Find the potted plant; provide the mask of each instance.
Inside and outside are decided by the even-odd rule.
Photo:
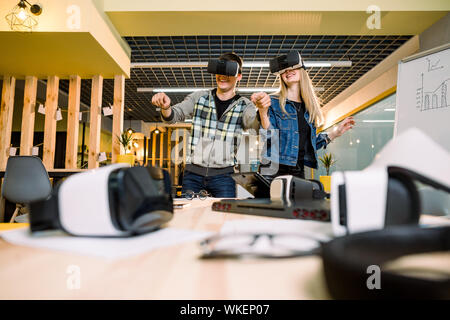
[[[324,153],[323,157],[319,157],[319,159],[324,167],[328,175],[324,176],[320,176],[320,181],[323,185],[326,192],[330,192],[331,186],[331,182],[330,169],[333,164],[337,162],[336,161],[331,153],[330,154]]]
[[[131,165],[129,166],[133,166],[135,161],[135,155],[131,153],[131,149],[133,138],[133,132],[126,130],[121,133],[120,136],[117,136],[118,141],[124,151],[124,154],[117,155],[116,163],[126,163]]]

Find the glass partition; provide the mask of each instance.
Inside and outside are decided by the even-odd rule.
[[[333,171],[350,170],[362,170],[370,164],[375,156],[381,149],[393,136],[396,102],[396,94],[394,93],[363,110],[353,116],[356,122],[354,127],[343,135],[328,145],[326,149],[320,149],[317,156],[321,157],[326,153],[332,153],[336,160],[330,171],[330,175]],[[314,177],[318,179],[319,175],[326,175],[326,172],[319,160],[319,169],[314,171]],[[325,131],[330,132],[338,125],[336,124]]]

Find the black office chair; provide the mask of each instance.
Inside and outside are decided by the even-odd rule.
[[[16,208],[10,222],[14,222],[15,218],[20,212],[25,213],[25,206],[30,202],[47,198],[51,194],[52,188],[47,172],[42,162],[38,157],[30,156],[10,156],[7,162],[2,191],[2,196],[10,202],[16,203]]]

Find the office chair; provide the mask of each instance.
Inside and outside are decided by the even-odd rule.
[[[19,212],[25,212],[25,206],[30,202],[42,199],[49,197],[52,190],[52,187],[46,170],[42,162],[38,157],[30,156],[10,156],[7,162],[2,191],[2,196],[10,202],[16,203],[16,208],[10,222],[11,224],[15,219]]]

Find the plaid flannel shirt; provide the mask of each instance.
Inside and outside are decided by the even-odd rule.
[[[236,153],[242,137],[242,130],[250,128],[259,129],[259,122],[256,116],[256,108],[251,101],[244,97],[241,97],[230,105],[225,111],[221,118],[217,120],[214,98],[211,90],[195,92],[186,97],[184,101],[172,107],[172,113],[171,117],[167,119],[162,118],[166,122],[172,123],[183,121],[187,118],[192,117],[192,125],[191,134],[188,144],[186,163],[191,163],[205,167],[218,168],[222,168],[232,166],[236,164]]]

